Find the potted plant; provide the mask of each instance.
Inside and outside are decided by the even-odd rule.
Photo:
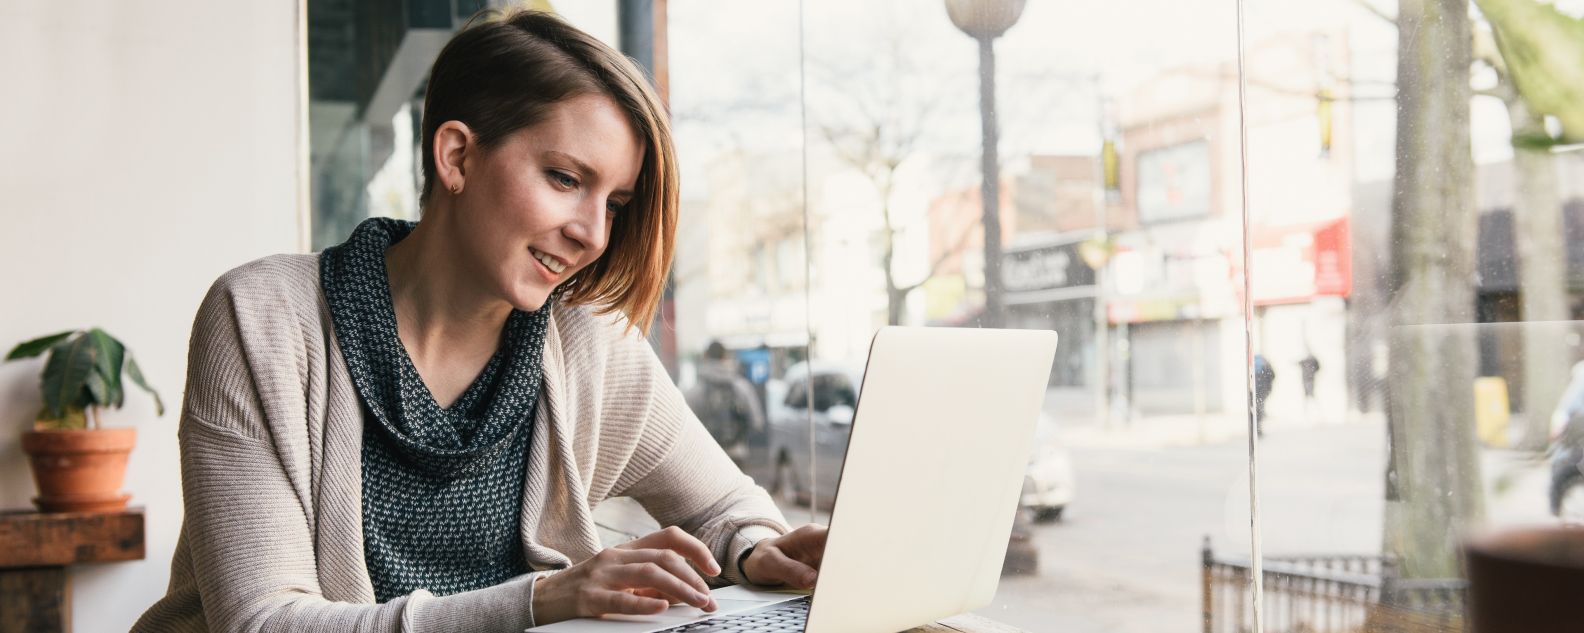
[[[135,442],[135,431],[130,428],[100,428],[99,413],[105,407],[120,408],[124,402],[123,375],[153,396],[157,415],[163,415],[163,404],[157,392],[150,388],[131,353],[122,343],[99,328],[58,333],[19,344],[6,357],[5,361],[34,357],[49,352],[42,373],[41,389],[44,403],[30,431],[24,433],[21,446],[29,458],[40,495],[33,502],[44,512],[105,512],[123,509],[131,496],[120,492],[129,453]]]

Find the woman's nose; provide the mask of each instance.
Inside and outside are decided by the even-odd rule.
[[[596,252],[602,252],[607,241],[605,197],[591,196],[576,208],[576,211],[563,230],[569,238],[578,242],[584,249]]]

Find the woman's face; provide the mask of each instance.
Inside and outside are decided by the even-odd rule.
[[[574,97],[551,106],[548,116],[538,123],[509,135],[500,145],[488,150],[467,152],[463,160],[463,192],[454,198],[452,234],[461,237],[455,253],[486,288],[519,310],[534,311],[542,307],[555,287],[598,259],[606,249],[613,221],[632,200],[645,149],[623,110],[608,96],[593,94]]]

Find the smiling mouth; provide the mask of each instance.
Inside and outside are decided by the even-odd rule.
[[[562,263],[557,259],[530,247],[530,254],[552,272],[558,275],[562,273],[567,269],[567,265]]]

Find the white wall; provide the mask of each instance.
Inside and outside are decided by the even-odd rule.
[[[129,467],[126,487],[147,511],[146,561],[74,567],[74,628],[83,632],[124,630],[163,592],[182,515],[175,436],[191,320],[206,288],[223,271],[259,256],[298,249],[298,10],[296,2],[218,2],[175,0],[158,2],[7,0],[0,8],[0,76],[5,80],[0,111],[0,295],[0,347],[66,328],[100,325],[127,343],[171,409],[160,419],[141,393],[129,394],[126,408],[105,416],[111,424],[137,427],[140,437]],[[34,492],[18,439],[38,408],[37,377],[41,361],[0,363],[0,508],[27,507]]]

